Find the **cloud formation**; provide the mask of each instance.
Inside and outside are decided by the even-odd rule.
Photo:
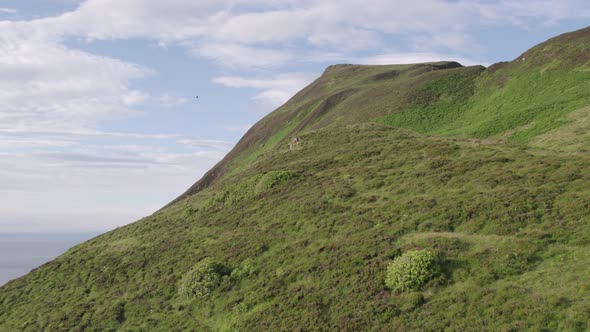
[[[166,94],[161,95],[158,99],[158,103],[161,107],[168,108],[172,108],[180,106],[186,104],[188,101],[188,99],[183,97],[174,96],[166,93]]]
[[[17,13],[17,10],[12,8],[0,8],[0,13],[9,14],[13,14]]]
[[[278,75],[273,77],[257,78],[250,78],[238,76],[228,76],[218,77],[213,80],[214,82],[228,87],[237,88],[250,88],[263,90],[252,98],[273,107],[277,107],[285,102],[298,91],[313,81],[318,75],[311,73],[288,73]]]
[[[455,61],[460,63],[465,66],[478,65],[478,64],[487,65],[486,63],[481,63],[477,61],[459,56],[432,52],[389,52],[381,54],[362,58],[357,60],[360,63],[374,65],[399,64],[407,64],[427,62],[446,61]]]
[[[175,135],[155,135],[109,132],[34,132],[0,130],[0,196],[4,203],[0,208],[0,231],[33,231],[38,232],[96,230],[102,231],[128,223],[148,214],[170,201],[190,185],[190,179],[194,179],[203,174],[228,152],[233,143],[216,140],[203,140]],[[172,151],[170,146],[179,146]]]
[[[281,1],[259,0],[173,0],[164,2],[153,0],[87,0],[74,10],[57,16],[18,22],[0,20],[0,69],[4,73],[0,81],[0,118],[25,126],[32,123],[31,118],[42,118],[37,123],[54,126],[58,124],[85,123],[130,114],[130,109],[145,100],[145,92],[130,89],[132,81],[147,76],[149,69],[107,57],[94,55],[64,46],[63,41],[69,38],[80,38],[88,40],[122,40],[134,38],[152,39],[163,45],[177,45],[193,55],[207,59],[236,72],[278,68],[303,59],[314,61],[314,54],[340,53],[340,58],[355,58],[371,63],[432,61],[440,55],[450,54],[466,63],[476,63],[477,59],[465,59],[465,50],[484,49],[470,36],[470,30],[477,25],[510,25],[528,27],[540,24],[552,24],[566,19],[590,17],[590,7],[582,0],[549,1],[545,0],[506,1],[427,0],[421,1],[397,0]],[[267,90],[258,93],[257,99],[275,104],[285,99],[286,90]],[[399,38],[409,49],[386,53],[386,38]],[[162,106],[177,106],[164,100]],[[4,13],[14,12],[9,8],[3,8]]]
[[[75,128],[102,120],[114,118],[133,112],[128,107],[138,101],[141,93],[130,89],[129,85],[132,80],[145,77],[150,71],[136,65],[71,49],[50,40],[25,38],[13,35],[0,27],[0,70],[3,74],[0,78],[0,128],[8,124],[12,128]]]
[[[387,35],[413,36],[420,51],[440,47],[455,51],[476,45],[468,33],[472,27],[478,25],[501,25],[532,26],[536,24],[551,24],[560,20],[590,17],[590,10],[584,0],[566,0],[558,2],[546,0],[507,1],[425,0],[420,2],[405,0],[390,1],[384,0],[295,1],[245,0],[173,0],[164,2],[153,0],[89,0],[82,3],[76,10],[57,16],[25,22],[11,22],[3,27],[5,31],[26,31],[28,35],[42,36],[46,39],[59,39],[69,37],[105,40],[139,38],[155,39],[166,44],[178,43],[197,55],[212,59],[226,65],[242,67],[268,65],[261,62],[262,55],[269,59],[267,64],[272,66],[288,60],[293,52],[282,50],[282,46],[292,43],[306,43],[308,48],[349,50],[383,47],[383,37]]]

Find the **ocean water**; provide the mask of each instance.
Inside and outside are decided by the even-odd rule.
[[[20,233],[12,234],[0,233],[0,286],[13,279],[23,276],[35,268],[53,259],[66,251],[70,248],[78,244],[95,237],[98,233],[75,233],[59,234],[55,233],[47,234],[28,234]]]

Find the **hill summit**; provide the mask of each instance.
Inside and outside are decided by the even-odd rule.
[[[338,65],[328,67],[320,77],[250,129],[229,154],[179,198],[151,216],[78,245],[51,262],[0,288],[0,331],[156,330],[167,331],[322,331],[329,330],[420,331],[547,330],[586,331],[590,325],[590,27],[550,39],[511,61],[486,67],[447,62],[384,66]]]

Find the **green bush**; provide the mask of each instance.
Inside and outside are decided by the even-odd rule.
[[[436,258],[434,254],[427,250],[415,250],[407,252],[393,260],[387,267],[385,283],[391,290],[403,292],[419,290],[423,285],[434,277],[439,273],[439,268],[436,262]]]
[[[225,266],[211,258],[206,258],[202,260],[182,278],[179,288],[179,291],[181,295],[187,298],[200,298],[209,296],[221,283],[223,279],[223,276],[228,274],[227,268]]]
[[[243,313],[248,311],[248,306],[243,302],[239,302],[233,306],[232,311],[236,313]]]

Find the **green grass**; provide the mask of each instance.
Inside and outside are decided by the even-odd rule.
[[[567,119],[567,124],[538,136],[531,141],[531,145],[536,147],[555,150],[574,152],[588,153],[590,150],[590,107],[585,108],[568,114]]]
[[[297,113],[294,119],[288,120],[281,126],[279,130],[270,137],[263,143],[257,146],[254,146],[242,154],[243,158],[238,158],[231,163],[236,166],[232,169],[232,174],[237,174],[242,171],[263,154],[270,151],[282,142],[287,142],[293,138],[288,135],[293,133],[296,126],[307,117],[310,112],[317,108],[318,104],[316,104],[302,112]]]
[[[185,329],[208,330],[270,330],[315,329],[358,330],[370,327],[376,330],[478,330],[543,329],[586,330],[590,305],[590,273],[587,253],[590,243],[590,157],[562,153],[540,154],[536,150],[502,145],[479,145],[473,141],[430,137],[381,125],[359,125],[324,129],[303,135],[303,148],[293,151],[278,148],[248,169],[150,217],[82,244],[40,269],[3,287],[0,293],[0,327],[18,330],[28,321],[27,330],[75,330],[86,326],[86,330]],[[444,277],[416,294],[398,294],[387,289],[384,281],[387,264],[405,251],[429,249],[439,256]],[[206,299],[187,300],[178,292],[181,279],[204,257],[212,257],[236,273]],[[287,170],[297,177],[286,176],[259,191],[265,174],[283,174]],[[250,273],[241,273],[245,265]]]
[[[567,123],[566,115],[582,107],[590,104],[590,73],[560,70],[556,71],[536,72],[529,72],[525,69],[516,69],[511,74],[515,76],[510,78],[504,87],[487,96],[474,96],[471,107],[464,113],[463,118],[452,125],[440,128],[440,132],[446,135],[464,134],[469,137],[485,138],[510,131],[516,131],[510,136],[510,140],[519,143],[527,143],[533,138]]]
[[[149,217],[107,233],[75,247],[53,261],[0,288],[0,331],[286,331],[362,330],[385,331],[587,331],[590,327],[590,159],[587,153],[589,88],[588,30],[581,30],[537,46],[512,62],[489,67],[459,67],[453,63],[388,66],[339,65],[328,68],[324,75],[254,126],[226,158],[178,200]],[[435,254],[440,273],[413,292],[396,292],[385,285],[386,267],[402,254],[422,249]],[[198,267],[208,257],[224,268],[210,275],[205,297],[183,296],[182,287],[205,280]],[[302,139],[295,150],[286,146],[292,135]]]
[[[468,103],[474,92],[474,80],[482,73],[483,67],[472,67],[470,68],[462,68],[450,70],[442,77],[427,82],[411,94],[409,98],[411,104],[407,108],[400,112],[389,114],[379,119],[378,122],[398,127],[402,127],[421,132],[433,132],[442,127],[449,126],[453,126],[464,114],[469,107]]]
[[[572,121],[567,117],[570,113],[590,104],[590,73],[588,66],[590,59],[587,52],[583,52],[590,44],[590,30],[586,29],[572,34],[574,38],[567,35],[537,46],[512,62],[495,65],[485,71],[459,69],[451,70],[443,77],[427,82],[413,93],[409,104],[403,109],[378,118],[378,122],[431,134],[477,138],[488,138],[494,136],[505,136],[513,143],[526,144],[536,137],[563,126]]]
[[[528,68],[521,65],[511,69],[493,73],[481,72],[474,68],[470,71],[459,69],[445,76],[427,83],[415,92],[416,96],[411,99],[411,105],[402,111],[379,118],[378,122],[428,133],[449,136],[460,136],[476,138],[486,138],[504,133],[509,134],[509,141],[525,144],[535,137],[565,125],[568,121],[568,114],[590,104],[590,72],[562,70],[543,71],[537,68]]]

